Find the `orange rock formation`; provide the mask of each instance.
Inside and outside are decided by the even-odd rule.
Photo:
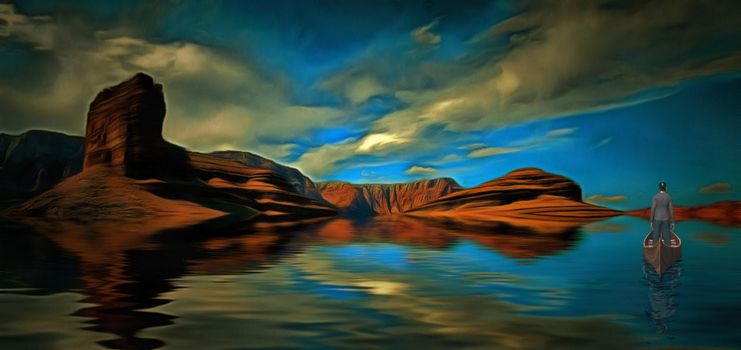
[[[82,172],[65,180],[46,192],[17,207],[13,212],[22,216],[41,217],[90,223],[112,223],[116,225],[140,223],[149,231],[186,225],[231,214],[246,219],[257,215],[271,220],[290,220],[333,215],[336,211],[326,203],[308,198],[274,170],[251,167],[239,162],[215,156],[188,152],[165,141],[161,135],[165,111],[161,85],[155,85],[151,77],[140,73],[125,82],[102,91],[90,105],[85,143],[84,167]]]
[[[352,184],[344,182],[326,182],[317,184],[324,199],[349,215],[362,216],[369,216],[402,213],[418,207],[461,189],[455,180],[448,178],[437,178],[439,179],[424,180],[400,184]]]
[[[472,188],[457,191],[410,210],[407,214],[418,217],[451,221],[474,225],[481,225],[490,222],[498,222],[540,230],[564,229],[579,225],[586,221],[599,220],[622,214],[622,212],[581,202],[581,188],[570,179],[534,168],[525,168],[513,171],[501,177]]]
[[[101,91],[90,105],[87,119],[85,141],[85,152],[83,170],[98,165],[106,165],[122,175],[134,178],[168,177],[175,178],[187,178],[190,174],[188,158],[184,150],[165,141],[161,136],[165,113],[165,103],[161,84],[154,84],[152,77],[139,73],[130,79],[117,85]]]

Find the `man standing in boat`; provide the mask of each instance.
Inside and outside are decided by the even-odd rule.
[[[666,192],[666,183],[662,181],[659,184],[659,192],[652,199],[650,223],[652,232],[652,238],[651,243],[658,242],[659,237],[663,238],[664,242],[667,246],[671,246],[671,231],[673,231],[675,226],[674,211],[671,197]]]

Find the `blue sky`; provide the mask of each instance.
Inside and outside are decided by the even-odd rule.
[[[36,128],[83,134],[86,108],[97,91],[143,70],[164,84],[168,110],[163,136],[176,143],[200,151],[233,149],[253,151],[298,168],[316,180],[342,180],[365,183],[406,181],[441,176],[453,177],[464,186],[473,186],[521,167],[534,166],[572,178],[580,184],[588,201],[619,208],[645,207],[660,180],[667,181],[677,204],[691,205],[738,198],[741,172],[737,131],[741,129],[741,18],[734,1],[650,1],[523,2],[493,1],[306,1],[164,1],[160,2],[34,1],[0,3],[0,131],[14,133]]]

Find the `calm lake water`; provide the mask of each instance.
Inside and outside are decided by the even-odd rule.
[[[127,232],[90,232],[74,225],[42,230],[6,223],[0,225],[0,349],[170,348],[174,349],[387,348],[614,349],[676,347],[741,348],[741,263],[741,230],[699,222],[679,222],[676,231],[684,239],[683,259],[660,278],[642,259],[641,242],[649,226],[643,218],[619,217],[543,238],[522,230],[468,230],[430,225],[407,219],[358,222],[337,219],[301,228],[260,229],[241,225],[205,226],[146,235]]]

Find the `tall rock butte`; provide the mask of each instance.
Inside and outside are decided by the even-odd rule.
[[[98,165],[107,165],[119,174],[134,178],[177,178],[190,177],[192,173],[188,156],[185,150],[162,139],[162,129],[166,111],[162,85],[154,83],[153,78],[143,73],[138,73],[130,79],[112,87],[106,88],[98,94],[91,104],[87,117],[83,171]]]

